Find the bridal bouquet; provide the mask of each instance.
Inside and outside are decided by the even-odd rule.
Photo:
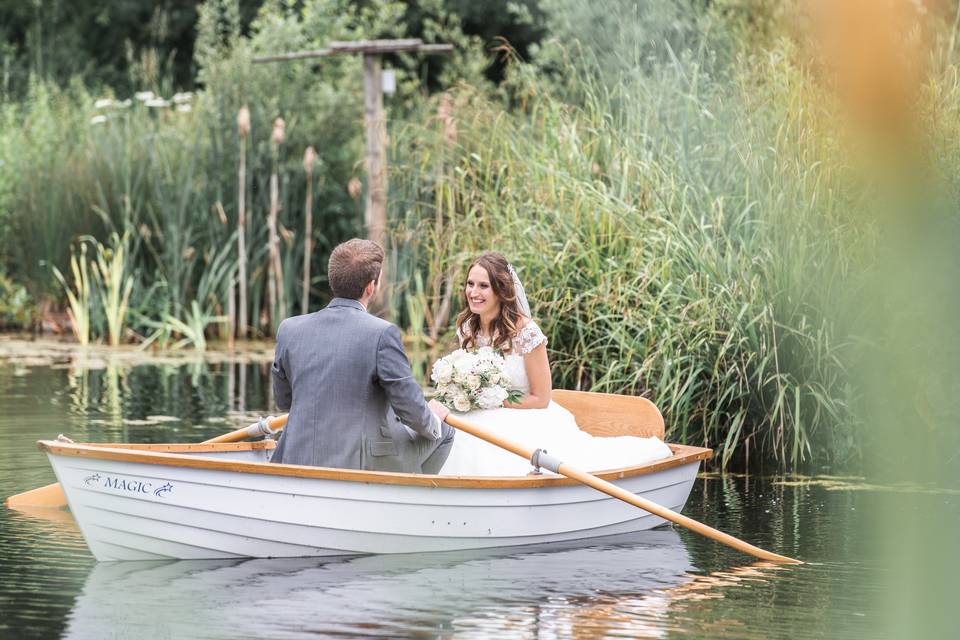
[[[506,372],[504,359],[491,347],[482,347],[474,352],[459,349],[441,358],[432,367],[431,378],[436,385],[436,399],[445,405],[459,412],[464,412],[474,409],[491,409],[501,407],[506,400],[515,401],[520,399],[521,395],[518,391],[509,390],[510,378]]]

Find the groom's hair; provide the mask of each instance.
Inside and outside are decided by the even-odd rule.
[[[374,241],[357,238],[353,238],[335,247],[329,258],[328,267],[328,280],[334,296],[342,298],[360,299],[366,285],[379,277],[384,259],[384,249]]]

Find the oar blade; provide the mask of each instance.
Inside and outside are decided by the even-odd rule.
[[[5,505],[11,509],[34,507],[53,508],[53,509],[66,507],[68,503],[65,495],[59,483],[54,483],[8,497],[5,501]]]

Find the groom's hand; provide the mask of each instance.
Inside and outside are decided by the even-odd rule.
[[[427,405],[442,423],[446,418],[450,412],[450,411],[447,407],[436,400],[431,400]]]

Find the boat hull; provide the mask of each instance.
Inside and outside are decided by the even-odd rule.
[[[166,454],[157,462],[144,455],[84,456],[69,448],[47,447],[47,453],[91,552],[100,561],[130,560],[297,557],[434,552],[533,545],[595,538],[644,530],[663,524],[664,520],[587,487],[558,478],[527,482],[525,478],[504,482],[488,479],[436,479],[416,475],[417,483],[405,483],[399,474],[344,474],[344,478],[274,474],[286,465],[266,465],[266,450]],[[647,472],[609,479],[619,486],[678,512],[683,509],[702,457],[690,456]]]

